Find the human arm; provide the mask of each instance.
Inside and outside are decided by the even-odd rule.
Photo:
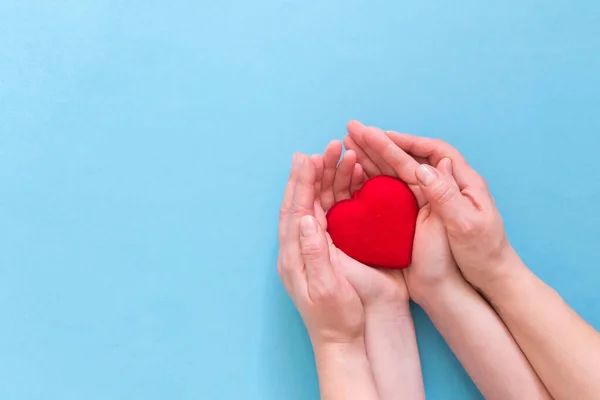
[[[545,283],[529,270],[514,250],[510,250],[503,262],[506,273],[504,277],[488,281],[482,281],[478,285],[490,301],[509,329],[552,394],[557,399],[593,399],[600,398],[600,334],[573,310],[556,291]]]
[[[372,376],[371,370],[363,339],[352,343],[317,343],[313,345],[320,389],[321,399],[325,400],[368,399],[379,399]]]
[[[401,271],[387,271],[375,269],[364,265],[350,258],[342,252],[338,252],[336,265],[353,286],[361,298],[365,312],[365,340],[368,357],[380,397],[384,400],[405,399],[410,400],[425,399],[420,362],[413,321],[409,305],[409,297]],[[316,188],[320,194],[318,207],[325,212],[336,202],[350,198],[353,191],[359,188],[364,178],[362,168],[356,162],[356,154],[351,151],[345,153],[338,165],[343,145],[338,141],[332,141],[327,147],[323,156],[312,156],[317,172]],[[326,220],[323,213],[321,217],[322,225],[326,227]]]
[[[314,200],[315,172],[313,164],[307,156],[298,154],[294,156],[293,166],[285,192],[280,214],[279,234],[280,250],[278,261],[278,272],[287,291],[301,315],[308,331],[314,351],[322,400],[356,399],[361,400],[379,399],[364,346],[365,322],[364,311],[359,297],[348,281],[333,267],[332,258],[335,254],[327,239],[327,235],[314,216]]]
[[[422,307],[478,388],[486,399],[548,399],[550,396],[533,369],[498,316],[482,297],[466,282],[462,280],[454,284],[440,285],[426,295],[415,301]]]
[[[489,399],[540,399],[549,398],[547,391],[501,320],[490,306],[463,278],[452,256],[442,219],[433,208],[419,186],[415,174],[418,163],[400,149],[380,130],[352,124],[349,128],[350,136],[345,139],[346,146],[360,152],[360,157],[373,174],[386,173],[401,177],[413,189],[421,208],[417,222],[412,265],[405,273],[411,298],[423,308],[484,396]],[[453,181],[450,158],[436,159],[438,175]]]
[[[389,132],[388,137],[404,152],[423,159],[434,165],[443,157],[451,158],[457,187],[436,174],[430,182],[418,182],[419,188],[443,219],[453,252],[462,272],[472,285],[477,287],[493,305],[537,373],[553,397],[557,399],[591,399],[600,398],[600,335],[567,305],[557,292],[544,283],[529,270],[508,242],[501,218],[485,182],[468,164],[458,151],[442,141]]]

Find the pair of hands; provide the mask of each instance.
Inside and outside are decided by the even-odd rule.
[[[303,318],[313,343],[346,342],[359,340],[364,336],[365,308],[391,302],[408,302],[409,294],[418,304],[442,285],[460,284],[464,277],[477,287],[503,276],[503,260],[510,250],[499,214],[483,180],[454,148],[441,141],[382,131],[353,121],[348,124],[348,135],[343,140],[347,150],[339,162],[343,145],[338,141],[330,142],[322,156],[295,155],[280,214],[278,271],[287,290]],[[335,202],[348,198],[367,179],[380,174],[395,176],[406,182],[413,192],[420,206],[417,222],[413,252],[413,262],[409,268],[401,271],[374,269],[353,260],[334,246],[326,232],[325,214]]]

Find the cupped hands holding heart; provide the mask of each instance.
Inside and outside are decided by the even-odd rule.
[[[409,155],[388,146],[395,146],[382,130],[369,128],[352,121],[348,126],[349,135],[343,140],[347,149],[340,161],[342,146],[340,142],[334,140],[327,147],[323,155],[311,156],[317,172],[316,192],[320,194],[317,208],[328,214],[319,219],[321,226],[328,231],[339,254],[340,267],[366,304],[381,299],[401,298],[408,299],[408,292],[417,301],[437,284],[462,281],[461,275],[451,253],[443,223],[437,214],[432,211],[418,185],[414,165],[405,158]],[[438,163],[437,170],[449,179],[453,180],[450,158],[443,158]],[[414,168],[407,171],[409,165]]]
[[[304,320],[314,348],[322,399],[425,399],[414,327],[408,302],[410,297],[423,308],[484,396],[491,399],[600,398],[600,334],[573,312],[559,296],[528,269],[508,242],[500,215],[485,182],[453,147],[442,141],[389,132],[351,121],[344,142],[347,151],[342,155],[342,143],[332,140],[322,156],[295,155],[280,214],[278,270],[285,287]]]

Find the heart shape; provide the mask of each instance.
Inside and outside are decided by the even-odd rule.
[[[360,190],[356,191],[351,199],[339,201],[327,213],[328,232],[337,248],[356,260],[372,267],[394,269],[400,269],[407,268],[411,262],[414,236],[418,211],[418,205],[416,199],[411,191],[405,183],[396,178],[389,176],[380,175],[366,181]]]

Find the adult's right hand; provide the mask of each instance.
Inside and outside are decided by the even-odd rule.
[[[501,218],[485,182],[468,164],[458,151],[442,141],[390,132],[366,135],[362,138],[353,138],[352,131],[358,125],[350,124],[349,129],[353,142],[346,145],[350,149],[355,143],[364,149],[363,156],[371,152],[385,160],[412,187],[420,202],[429,202],[444,221],[453,254],[464,275],[474,286],[479,287],[491,302],[535,371],[552,396],[557,400],[578,399],[600,399],[600,334],[573,310],[566,303],[552,288],[545,284],[528,269],[508,243]],[[436,165],[443,157],[452,160],[455,183],[451,182],[430,165]],[[355,149],[360,163],[361,154]],[[366,162],[365,172],[369,173]]]
[[[465,278],[473,285],[479,287],[510,274],[507,261],[514,253],[507,239],[501,217],[483,178],[469,166],[465,159],[455,148],[440,140],[419,137],[387,131],[386,135],[378,134],[371,129],[364,129],[363,124],[353,121],[348,125],[349,139],[345,141],[346,147],[355,151],[360,163],[364,159],[381,159],[411,187],[421,205],[429,203],[433,212],[440,216],[446,228],[452,252]],[[444,157],[450,159],[451,163],[449,167],[453,177],[441,173],[435,168]],[[387,171],[375,170],[377,163],[366,162],[362,165],[368,175],[382,173]]]

